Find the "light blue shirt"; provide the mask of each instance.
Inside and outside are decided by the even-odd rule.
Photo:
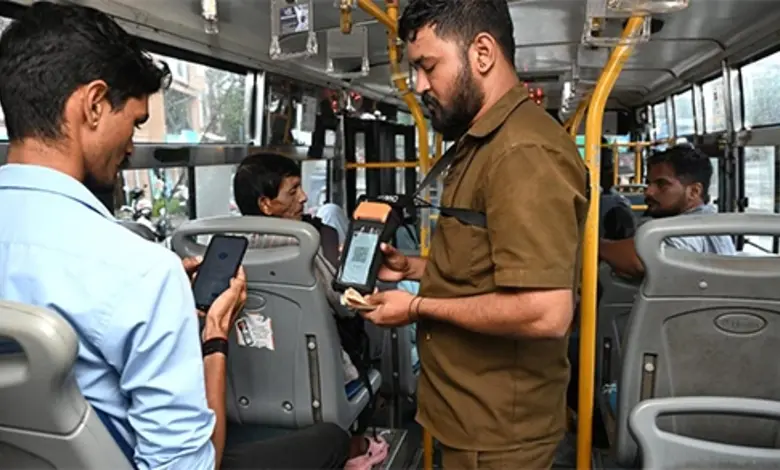
[[[736,255],[737,251],[735,246],[731,237],[726,235],[705,235],[701,236],[677,237],[671,237],[665,240],[666,245],[677,249],[703,253],[711,253],[723,255]],[[703,214],[712,214],[717,213],[717,209],[712,205],[702,204],[684,213],[684,215]]]
[[[671,237],[664,239],[664,245],[681,250],[702,253],[709,253],[723,255],[736,255],[737,251],[735,246],[731,237],[726,235],[701,235],[699,236]],[[708,204],[702,204],[679,215],[713,214],[717,213],[716,207]],[[652,219],[646,218],[640,221],[639,226]]]
[[[318,209],[316,216],[321,219],[322,223],[331,227],[336,230],[339,239],[339,243],[343,245],[349,226],[349,221],[343,209],[338,205],[331,203],[326,203]]]
[[[141,469],[213,470],[216,455],[210,439],[215,422],[214,414],[207,405],[197,318],[189,281],[177,256],[161,246],[145,240],[116,223],[112,215],[84,185],[63,173],[40,166],[8,164],[0,169],[0,298],[49,308],[61,314],[74,328],[80,340],[74,375],[84,396],[94,407],[108,414],[134,450],[135,464]]]

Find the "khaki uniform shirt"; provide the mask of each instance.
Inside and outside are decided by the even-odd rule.
[[[441,206],[479,210],[487,215],[487,229],[465,225],[454,218],[440,216],[432,239],[430,256],[421,283],[421,297],[456,298],[495,292],[503,288],[522,289],[574,288],[579,278],[579,253],[587,210],[586,187],[586,168],[572,139],[548,113],[529,99],[524,87],[516,86],[474,124],[457,144],[457,154],[445,175]],[[423,319],[418,326],[418,345],[422,368],[418,390],[418,420],[445,446],[462,450],[497,451],[553,442],[561,438],[565,427],[565,395],[569,377],[566,339],[516,339],[475,333],[447,323]]]

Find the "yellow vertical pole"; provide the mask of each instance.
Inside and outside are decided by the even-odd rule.
[[[580,338],[578,420],[577,439],[577,470],[589,470],[591,466],[592,432],[595,362],[596,308],[596,296],[598,269],[598,223],[600,178],[599,163],[604,110],[609,95],[626,61],[632,52],[633,46],[622,41],[614,49],[599,79],[591,99],[586,123],[585,140],[585,158],[590,174],[590,204],[585,228],[582,264],[582,288]],[[622,35],[623,40],[635,36],[644,22],[644,17],[632,16],[628,21]]]

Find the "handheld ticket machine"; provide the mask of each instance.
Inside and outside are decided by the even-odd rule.
[[[364,296],[373,293],[376,284],[378,272],[384,260],[380,247],[380,243],[386,243],[390,241],[401,222],[401,212],[394,206],[384,201],[362,201],[356,208],[350,224],[344,247],[338,272],[333,282],[335,289],[341,291],[351,287]]]

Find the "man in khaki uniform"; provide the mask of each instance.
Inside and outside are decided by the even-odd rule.
[[[416,86],[431,114],[433,127],[455,143],[457,153],[445,177],[441,205],[484,212],[488,228],[466,225],[452,217],[439,216],[429,259],[406,257],[387,245],[382,247],[387,260],[379,275],[384,281],[421,280],[420,297],[401,291],[387,291],[368,298],[379,306],[365,317],[380,326],[398,326],[418,321],[418,347],[423,369],[419,383],[417,420],[442,444],[444,468],[542,469],[551,467],[555,450],[565,431],[565,394],[568,381],[567,336],[574,308],[574,287],[578,281],[578,258],[587,208],[585,167],[570,136],[545,111],[529,99],[515,72],[513,27],[506,0],[411,0],[400,21],[400,35],[408,43],[408,57],[416,72]]]

